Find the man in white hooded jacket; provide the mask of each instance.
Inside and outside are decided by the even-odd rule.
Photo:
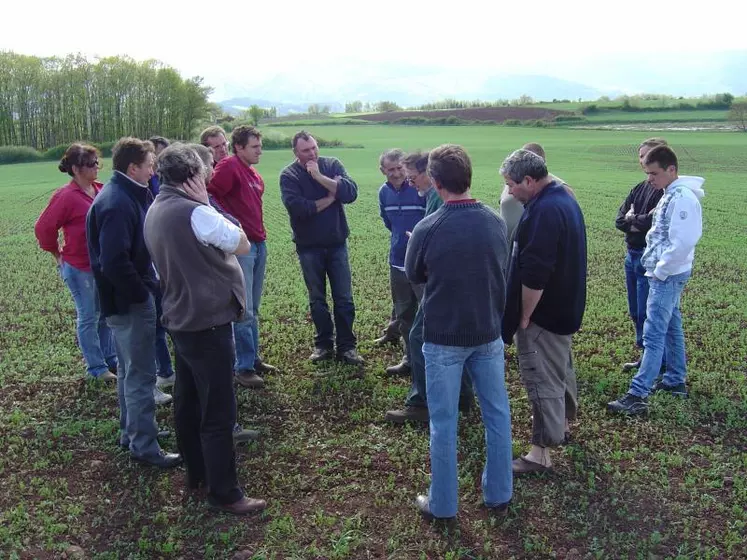
[[[695,247],[702,234],[702,213],[700,200],[704,195],[702,177],[679,176],[677,156],[669,146],[658,146],[649,151],[644,160],[644,169],[652,186],[665,192],[654,210],[652,226],[646,237],[646,249],[641,260],[649,281],[649,297],[647,303],[647,314],[643,329],[644,351],[640,367],[626,395],[607,405],[608,411],[634,415],[648,412],[647,398],[650,392],[664,391],[679,397],[687,397],[685,344],[680,311],[680,295],[691,274]],[[664,355],[667,368],[662,379],[654,384]]]

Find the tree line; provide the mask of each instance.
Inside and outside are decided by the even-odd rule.
[[[144,138],[157,134],[176,139],[190,139],[197,125],[209,109],[208,96],[212,90],[204,85],[200,77],[183,79],[176,70],[155,60],[138,62],[127,56],[106,57],[91,61],[81,55],[69,55],[63,58],[28,56],[2,50],[0,54],[0,145],[27,146],[40,150],[80,140],[99,143],[113,141],[128,135]]]

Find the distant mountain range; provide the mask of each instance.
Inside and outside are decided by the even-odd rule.
[[[525,94],[538,101],[550,101],[554,99],[593,100],[605,95],[612,97],[624,94],[651,93],[685,96],[730,92],[736,95],[747,95],[747,50],[713,53],[673,55],[668,54],[646,57],[637,54],[608,56],[604,58],[579,60],[553,66],[551,74],[482,73],[471,69],[458,69],[385,64],[338,65],[335,70],[340,79],[330,80],[328,74],[318,68],[296,70],[274,75],[260,82],[247,85],[237,83],[219,84],[219,90],[233,93],[231,98],[218,102],[227,112],[238,113],[254,104],[267,108],[276,106],[279,115],[306,111],[310,103],[329,106],[332,112],[343,112],[345,102],[360,100],[364,102],[393,101],[406,108],[448,98],[467,100],[516,99]]]

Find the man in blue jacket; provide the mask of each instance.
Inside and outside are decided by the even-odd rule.
[[[343,206],[356,200],[359,189],[338,159],[329,157],[320,157],[316,140],[305,131],[300,131],[291,139],[296,160],[284,168],[280,175],[281,198],[289,214],[291,229],[305,283],[309,294],[310,311],[316,330],[314,343],[315,349],[310,357],[312,363],[330,359],[336,354],[338,360],[351,365],[362,365],[364,361],[356,349],[357,340],[353,330],[355,311],[352,293],[352,282],[346,242],[349,230]],[[326,300],[326,285],[328,277],[334,305],[334,326]]]
[[[403,165],[404,153],[398,149],[390,149],[380,156],[380,170],[388,180],[379,189],[379,200],[380,214],[385,226],[391,233],[389,257],[390,271],[390,283],[395,319],[398,331],[405,341],[405,353],[400,363],[386,369],[387,375],[408,375],[410,371],[410,352],[409,335],[423,290],[423,285],[413,284],[407,279],[404,268],[404,263],[409,235],[417,223],[425,216],[425,199],[419,195],[417,189],[407,182]]]
[[[158,289],[153,264],[144,240],[143,230],[146,211],[152,199],[147,182],[153,174],[154,150],[152,143],[127,136],[116,143],[112,152],[114,174],[96,198],[87,215],[86,226],[88,249],[102,311],[114,336],[119,364],[118,373],[118,393],[120,408],[120,445],[129,449],[133,459],[162,468],[174,467],[181,463],[180,455],[163,452],[157,441],[158,430],[155,419],[156,354],[154,341],[156,334],[156,311],[153,293]]]

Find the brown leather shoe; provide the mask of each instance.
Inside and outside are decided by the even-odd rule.
[[[214,510],[232,514],[235,515],[249,515],[258,513],[265,509],[267,504],[265,500],[250,498],[244,496],[239,500],[231,504],[217,504],[209,500],[209,507]]]
[[[250,388],[259,389],[264,387],[264,380],[256,374],[256,372],[250,370],[246,370],[238,373],[235,377],[237,383],[243,387]]]

